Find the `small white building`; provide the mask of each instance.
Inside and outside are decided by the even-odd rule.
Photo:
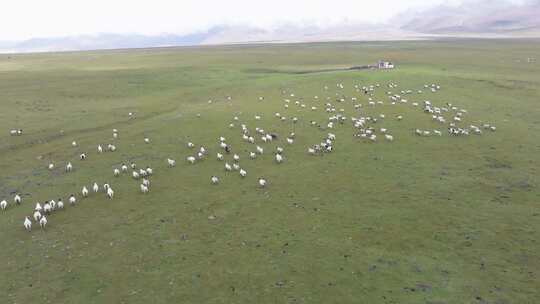
[[[392,69],[394,68],[394,64],[392,62],[380,60],[378,63],[378,68],[381,69]]]

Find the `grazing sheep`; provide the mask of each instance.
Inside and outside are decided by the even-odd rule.
[[[53,200],[52,199],[49,203],[50,207],[51,207],[51,211],[54,211],[56,208],[56,202]]]
[[[150,187],[150,180],[145,178],[143,178],[142,184],[148,187]]]
[[[83,197],[87,197],[89,193],[88,188],[87,190],[86,186],[83,186],[82,190],[81,192]],[[97,186],[97,184],[93,184],[96,186]],[[95,192],[97,192],[96,190]]]
[[[240,167],[237,163],[233,163],[233,165],[232,165],[234,170],[237,171],[241,168]]]
[[[71,205],[75,205],[76,203],[76,199],[74,195],[75,194],[71,194],[68,200],[70,204]]]
[[[132,162],[130,165],[131,168],[134,169],[135,169],[137,165],[136,164]]]
[[[312,155],[315,155],[316,154],[316,150],[313,148],[308,148],[308,153]]]
[[[254,152],[250,152],[249,155],[251,159],[255,159],[256,157],[256,153]]]
[[[257,153],[262,155],[264,151],[262,147],[258,146],[256,148]]]
[[[72,141],[72,145],[73,147],[77,147],[77,142],[76,141]]]
[[[122,163],[122,164],[121,168],[122,172],[126,173],[128,169],[127,165],[126,165]]]
[[[141,192],[144,194],[148,193],[149,192],[149,188],[143,184],[141,184],[140,187]]]
[[[50,213],[52,210],[52,208],[49,202],[45,202],[43,206],[43,209],[44,213],[49,214],[50,214]]]
[[[217,153],[217,160],[223,160],[224,158],[223,154],[219,153]]]
[[[22,199],[20,195],[18,194],[16,194],[14,198],[14,202],[18,205],[20,205],[22,201]]]
[[[197,154],[197,158],[201,160],[204,158],[205,154],[201,152],[198,152]]]
[[[68,165],[67,163],[65,170],[66,168],[66,172],[71,172],[73,168],[72,164],[70,163],[72,162],[68,162]]]
[[[276,154],[275,158],[277,163],[281,163],[283,160],[283,158],[281,154]]]
[[[225,166],[225,170],[228,171],[232,171],[232,166],[228,163],[226,161]]]
[[[39,222],[39,220],[40,220],[42,216],[40,212],[39,211],[35,211],[33,215],[33,217],[35,222]]]
[[[108,188],[107,191],[107,197],[110,199],[112,199],[114,195],[114,192],[112,188]]]
[[[2,200],[0,203],[0,209],[4,210],[6,209],[8,205],[6,200]]]
[[[120,175],[120,170],[116,168],[113,170],[113,175],[117,177],[118,176]]]
[[[259,185],[262,189],[263,188],[265,187],[267,183],[266,179],[265,179],[261,177],[258,180]]]
[[[57,205],[58,209],[62,209],[64,208],[64,204],[62,200],[60,198],[59,201],[58,200]]]
[[[40,220],[39,221],[39,222],[41,229],[45,229],[45,227],[47,224],[47,220],[45,216],[42,216]]]
[[[134,171],[132,171],[132,177],[135,179],[139,179],[140,176],[138,172]]]
[[[212,176],[211,179],[212,184],[218,184],[219,182],[219,178],[216,176]]]
[[[147,175],[151,176],[153,173],[153,169],[152,168],[147,166],[146,170],[147,174]]]
[[[94,183],[93,188],[93,190],[96,194],[99,190],[99,187],[97,183]]]
[[[52,163],[51,162],[48,166],[49,171],[50,170],[53,170],[54,168],[54,164]]]
[[[241,159],[240,158],[238,154],[234,154],[233,156],[233,160],[236,162],[237,162]]]
[[[150,139],[146,137],[145,139],[144,137],[144,142],[148,144],[149,142],[150,144]]]
[[[286,139],[288,144],[293,144],[294,142],[295,141],[291,138],[288,138]]]
[[[196,158],[192,156],[190,156],[186,158],[189,163],[194,164],[196,160]]]
[[[101,145],[98,145],[97,148],[98,153],[102,153],[103,151],[103,149]]]
[[[282,154],[284,151],[284,149],[283,148],[278,146],[276,149],[276,150],[278,154]]]
[[[174,167],[176,165],[176,161],[172,159],[169,158],[167,159],[168,167]]]
[[[241,176],[242,177],[246,177],[247,175],[247,171],[243,170],[245,169],[241,169],[240,168],[239,173]]]
[[[385,137],[386,140],[389,141],[393,141],[393,139],[394,139],[392,135],[386,134]]]
[[[31,231],[32,226],[32,222],[30,220],[28,216],[26,216],[23,224],[25,229],[28,231]]]

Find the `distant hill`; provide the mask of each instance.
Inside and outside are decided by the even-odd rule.
[[[445,6],[439,6],[418,12],[410,12],[406,14],[402,14],[396,18],[402,25],[401,29],[420,33],[439,34],[470,34],[475,33],[511,35],[540,33],[540,2],[520,6],[507,4],[498,4],[493,1],[481,1],[462,5],[457,7]]]
[[[51,38],[39,38],[31,39],[17,43],[13,42],[8,42],[0,43],[0,50],[12,52],[41,52],[58,51],[81,50],[108,49],[137,48],[175,46],[199,45],[209,36],[220,30],[219,28],[214,28],[206,32],[184,35],[174,35],[168,34],[152,36],[133,34],[103,34],[74,36]]]

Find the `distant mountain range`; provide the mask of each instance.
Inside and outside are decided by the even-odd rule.
[[[410,12],[406,14],[402,14],[396,18],[401,24],[401,29],[420,33],[433,34],[488,34],[534,36],[540,36],[540,1],[531,2],[525,5],[513,5],[502,3],[497,4],[497,1],[477,1],[470,3],[455,7],[447,6],[439,6],[418,12]]]
[[[337,41],[396,40],[409,39],[422,39],[447,36],[462,37],[540,37],[540,1],[536,0],[525,5],[495,4],[489,0],[482,0],[459,6],[439,6],[419,11],[411,11],[398,15],[385,24],[372,25],[368,24],[348,24],[326,27],[286,25],[272,30],[243,26],[220,26],[204,31],[187,35],[164,34],[152,36],[136,34],[103,34],[74,36],[51,38],[37,38],[19,42],[0,41],[0,53],[39,52],[84,50],[158,47],[246,43]]]

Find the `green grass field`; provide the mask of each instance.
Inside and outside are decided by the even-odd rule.
[[[203,47],[13,55],[0,55],[0,198],[11,203],[0,215],[0,303],[439,303],[523,304],[540,302],[540,62],[526,61],[540,54],[540,40],[444,40],[440,41],[340,43]],[[386,114],[375,126],[388,128],[395,141],[368,142],[355,138],[351,120],[330,130],[337,135],[334,152],[320,156],[307,155],[307,147],[319,142],[328,132],[309,125],[310,119],[326,124],[325,97],[348,117]],[[468,110],[461,125],[492,123],[498,131],[464,137],[448,136],[446,129],[410,103],[428,100],[441,106],[448,102]],[[36,202],[66,197],[76,192],[79,204],[51,214],[45,232],[35,222],[31,233],[23,229],[23,217],[31,215]],[[240,122],[280,134],[278,142],[262,144],[266,153],[253,161],[247,155],[256,148],[241,139]],[[219,136],[225,136],[249,174],[244,180],[235,172],[227,173],[215,157]],[[113,169],[131,161],[154,169],[150,194],[139,193],[139,183],[128,175],[113,177]],[[440,84],[441,91],[407,95],[408,104],[391,105],[385,91],[422,90],[424,84]],[[396,70],[338,71],[346,67],[374,63],[381,58],[396,61]],[[100,193],[80,198],[81,187],[109,182],[116,192],[112,201]],[[190,166],[185,158],[195,153],[186,147],[187,141],[209,148],[209,158]],[[353,88],[380,83],[374,98],[386,103],[368,108],[366,96]],[[444,130],[443,136],[419,137],[412,132],[415,128]],[[272,153],[277,145],[284,147],[285,163],[275,164]],[[119,150],[98,155],[95,147],[114,143]],[[300,119],[297,124],[274,117],[275,112]],[[286,145],[284,137],[293,130],[297,135],[294,145]],[[9,136],[9,129],[23,128],[24,136]],[[20,206],[13,205],[13,197],[18,191],[24,200]],[[259,175],[269,180],[266,189],[258,188]],[[365,106],[360,111],[353,109],[352,96]],[[62,170],[69,160],[75,167],[70,174]],[[177,159],[176,168],[167,168],[167,158]],[[220,185],[210,184],[212,174],[221,177]],[[240,120],[233,129],[227,128],[236,115]],[[346,102],[336,102],[336,93],[346,96]],[[89,153],[86,161],[77,159],[81,151]],[[119,129],[119,139],[112,139],[112,128]],[[395,90],[385,87],[390,81],[400,85]],[[307,105],[306,109],[294,105],[296,99]],[[290,108],[284,108],[284,98],[291,99]],[[46,168],[51,161],[57,166],[52,172]]]

